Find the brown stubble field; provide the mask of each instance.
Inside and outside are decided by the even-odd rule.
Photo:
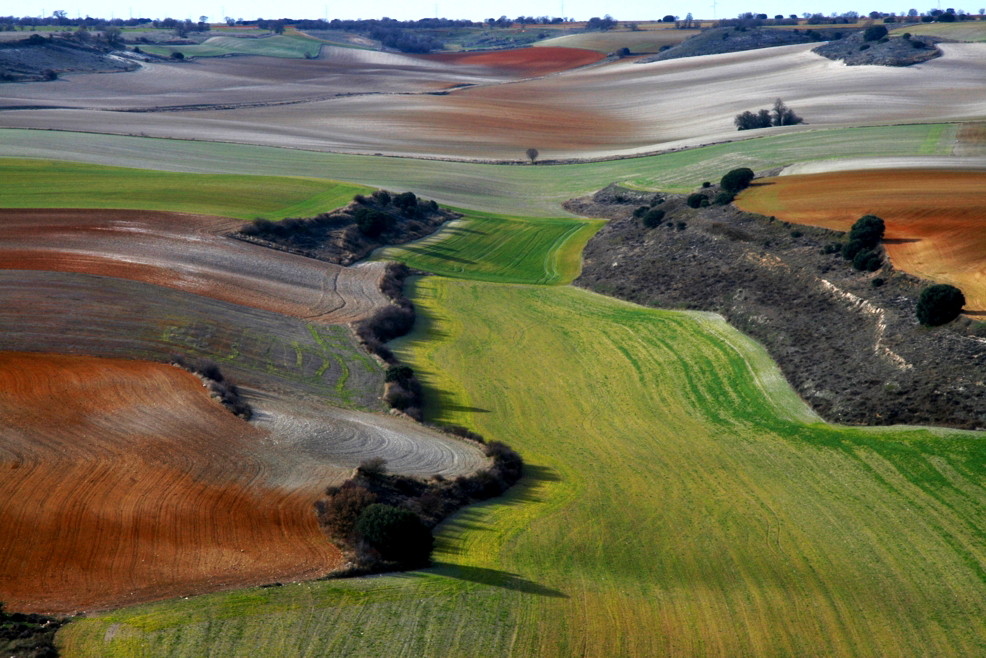
[[[4,529],[0,550],[0,569],[5,604],[17,610],[70,613],[274,581],[318,577],[338,566],[342,557],[320,532],[310,506],[323,484],[341,479],[341,469],[307,459],[297,451],[278,449],[270,432],[232,415],[208,396],[197,376],[165,364],[76,356],[0,352],[0,469],[0,524]],[[306,486],[283,486],[280,482],[288,478],[308,481]]]
[[[986,173],[979,171],[959,171],[906,169],[833,172],[829,173],[783,176],[763,179],[739,195],[737,203],[742,209],[778,217],[782,220],[845,231],[862,215],[875,214],[886,221],[885,247],[892,262],[897,268],[931,281],[952,284],[962,289],[967,300],[966,309],[975,314],[986,314]]]
[[[480,159],[521,159],[527,147],[540,148],[543,158],[575,158],[634,153],[756,136],[736,131],[732,119],[739,112],[768,106],[781,96],[808,124],[782,130],[809,130],[813,127],[973,119],[986,115],[986,101],[980,92],[986,69],[986,44],[943,44],[945,56],[913,67],[847,67],[810,52],[811,44],[642,64],[624,60],[531,78],[536,71],[509,51],[496,57],[486,54],[446,57],[449,61],[355,51],[345,56],[357,60],[277,60],[279,80],[271,84],[266,58],[237,58],[183,65],[156,65],[160,71],[72,77],[55,85],[26,85],[6,106],[56,105],[60,108],[0,111],[0,127],[47,128],[238,142],[329,151],[415,155]],[[184,105],[184,111],[107,112],[111,107],[162,108]],[[227,80],[222,72],[229,65],[242,77]],[[191,86],[180,82],[184,75],[201,78]],[[117,88],[100,102],[101,86]],[[141,93],[127,92],[128,76]]]
[[[72,209],[0,209],[0,222],[5,228],[0,240],[0,269],[77,272],[128,279],[185,291],[236,304],[253,307],[325,324],[344,324],[361,320],[388,302],[379,287],[385,267],[382,263],[370,263],[348,268],[225,237],[242,227],[242,222],[219,217],[152,211]]]

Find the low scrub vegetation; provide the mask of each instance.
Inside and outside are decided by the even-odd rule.
[[[348,265],[364,257],[375,248],[387,244],[398,244],[422,237],[432,232],[443,222],[459,217],[457,213],[441,209],[436,202],[418,198],[412,191],[393,194],[384,190],[378,190],[370,195],[357,194],[345,208],[303,219],[295,218],[273,221],[258,218],[231,236],[306,256]]]
[[[428,566],[433,545],[432,528],[448,516],[470,502],[485,500],[501,495],[523,476],[523,461],[519,455],[503,443],[491,442],[484,446],[484,452],[491,461],[491,465],[471,475],[448,479],[438,476],[425,480],[388,473],[383,459],[368,459],[357,468],[352,478],[337,487],[330,487],[315,504],[320,526],[349,559],[350,567],[343,575],[353,575],[397,569],[407,569]]]
[[[55,632],[67,621],[36,614],[9,613],[4,610],[4,604],[0,601],[0,652],[5,656],[33,658],[53,658],[59,655],[54,643]]]
[[[381,283],[380,288],[391,300],[391,304],[382,308],[356,326],[356,333],[365,349],[378,357],[388,365],[385,380],[384,399],[390,406],[417,420],[422,419],[422,388],[412,369],[401,363],[385,343],[408,333],[415,323],[415,310],[413,304],[403,293],[403,283],[412,271],[402,263],[389,263]]]
[[[253,413],[252,408],[242,396],[237,386],[226,380],[218,365],[209,359],[194,359],[172,354],[170,363],[198,376],[213,397],[234,414],[246,420],[251,420]]]

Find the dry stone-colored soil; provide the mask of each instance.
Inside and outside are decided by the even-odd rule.
[[[895,267],[923,278],[960,287],[967,300],[966,309],[978,314],[986,313],[986,172],[919,170],[874,170],[787,176],[764,179],[740,195],[737,205],[747,211],[776,216],[782,220],[846,231],[863,214],[876,214],[887,222],[885,247]]]
[[[377,262],[348,268],[274,250],[224,236],[241,228],[242,222],[209,216],[151,211],[55,209],[0,209],[0,223],[5,228],[0,237],[0,269],[25,269],[87,273],[141,281],[323,323],[347,323],[362,319],[389,302],[378,287],[385,267]]]
[[[147,73],[79,76],[55,98],[38,83],[24,85],[17,98],[3,101],[7,105],[45,105],[36,96],[48,95],[49,104],[67,108],[0,111],[0,125],[214,140],[332,151],[521,160],[527,147],[539,148],[542,159],[642,153],[654,150],[830,126],[979,119],[986,114],[986,98],[979,92],[986,72],[986,44],[943,44],[944,57],[908,68],[848,67],[810,52],[811,44],[642,64],[626,60],[520,81],[498,69],[392,55],[378,61],[380,54],[350,55],[369,59],[355,63],[343,85],[354,95],[338,96],[339,87],[327,71],[299,83],[248,78],[240,89],[236,81],[222,81],[214,92],[203,87],[220,80],[225,58],[210,64],[216,70],[186,90],[174,80],[140,77],[141,96],[130,94],[123,79]],[[732,123],[737,113],[770,105],[779,96],[808,122],[801,126],[738,133]],[[443,94],[362,93],[386,88],[408,71],[409,61],[420,88],[448,90]],[[177,112],[105,112],[106,107],[192,105],[199,102],[211,108]],[[89,88],[105,85],[103,78],[120,78],[115,100],[100,101]],[[237,104],[234,100],[257,96],[262,102]],[[304,65],[304,61],[282,60],[278,66]],[[449,91],[456,84],[475,85]],[[200,71],[190,64],[188,75]]]
[[[340,478],[341,469],[306,458],[289,446],[281,446],[268,431],[237,418],[211,399],[196,376],[169,365],[92,357],[0,352],[0,470],[0,578],[3,600],[11,609],[67,613],[274,581],[318,577],[340,565],[340,555],[321,533],[311,507],[323,484]]]

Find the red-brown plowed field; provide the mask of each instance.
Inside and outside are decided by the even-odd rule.
[[[536,76],[559,72],[598,62],[604,58],[604,54],[590,50],[574,48],[552,47],[522,48],[500,51],[476,53],[447,53],[422,56],[430,60],[469,66],[481,66],[526,76]]]
[[[873,170],[785,176],[764,179],[740,195],[736,203],[744,210],[775,216],[787,221],[847,231],[861,215],[875,214],[886,221],[886,250],[896,267],[925,279],[957,285],[967,298],[966,310],[977,312],[986,311],[986,172],[911,170]]]
[[[208,397],[197,377],[168,365],[88,357],[0,352],[0,529],[0,596],[13,609],[62,613],[111,607],[205,591],[320,576],[339,564],[341,556],[319,531],[311,506],[324,482],[314,471],[297,478],[301,461],[281,457],[265,431],[237,418]],[[306,482],[296,487],[285,486],[288,480]]]
[[[243,224],[219,217],[150,211],[53,209],[0,209],[0,269],[39,270],[87,273],[146,282],[323,323],[347,323],[364,318],[387,301],[378,287],[384,267],[380,263],[347,268],[224,237]]]

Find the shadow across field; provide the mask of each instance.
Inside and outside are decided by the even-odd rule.
[[[517,574],[501,570],[437,562],[433,565],[438,575],[479,584],[497,587],[546,597],[569,598],[565,593],[524,578]]]

